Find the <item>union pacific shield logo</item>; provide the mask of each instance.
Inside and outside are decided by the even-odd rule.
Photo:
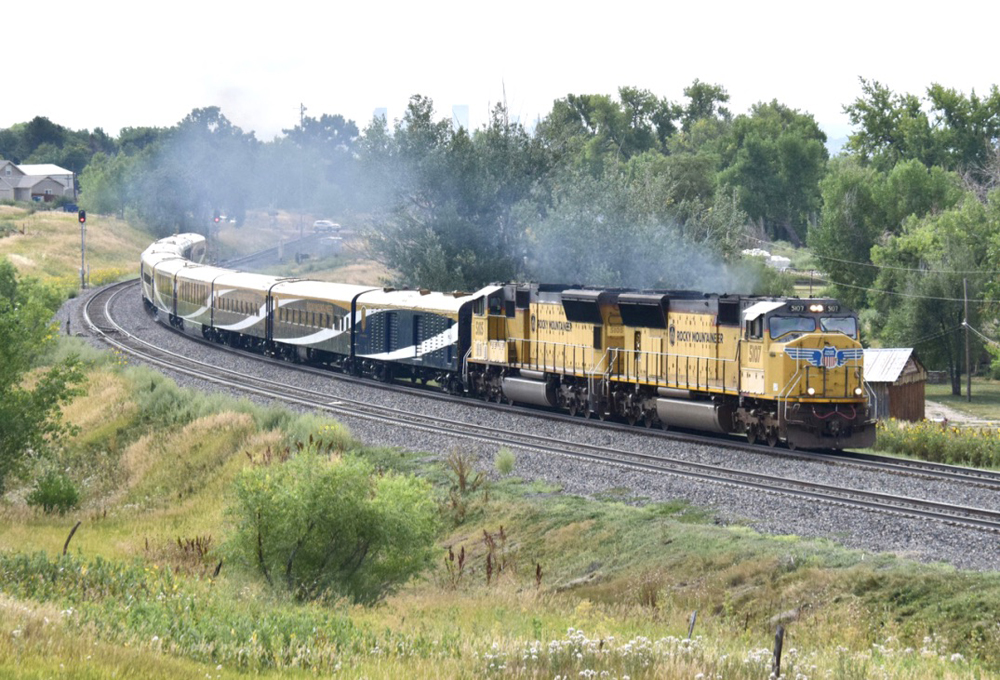
[[[824,367],[828,369],[838,367],[838,359],[836,349],[830,346],[826,346],[822,352],[822,363]]]
[[[813,366],[829,369],[840,367],[850,361],[862,360],[863,356],[863,348],[853,348],[840,350],[828,345],[822,349],[794,348],[786,348],[785,351],[788,356],[797,361],[804,361]]]

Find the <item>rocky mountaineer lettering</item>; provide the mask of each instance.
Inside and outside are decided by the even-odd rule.
[[[542,330],[549,329],[547,330],[570,332],[572,329],[572,322],[552,321],[538,320],[538,329]]]
[[[706,343],[712,343],[717,344],[722,342],[722,334],[718,333],[683,331],[676,331],[676,342],[683,342]]]

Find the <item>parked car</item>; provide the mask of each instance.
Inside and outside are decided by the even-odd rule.
[[[318,220],[313,223],[313,228],[316,233],[339,233],[341,226],[337,223],[327,220]]]

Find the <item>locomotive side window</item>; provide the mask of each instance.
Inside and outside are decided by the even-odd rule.
[[[816,319],[812,317],[784,317],[777,316],[769,318],[769,332],[772,339],[776,339],[791,333],[807,333],[816,331]]]
[[[501,315],[503,307],[503,303],[502,299],[500,295],[494,295],[489,297],[489,315]]]
[[[746,335],[748,339],[761,339],[763,335],[763,317],[758,316],[757,318],[746,322],[745,327]]]
[[[820,319],[820,324],[823,331],[828,332],[839,332],[857,340],[857,328],[856,319],[852,317],[829,317]]]

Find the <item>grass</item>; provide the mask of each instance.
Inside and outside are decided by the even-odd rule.
[[[65,517],[45,515],[24,505],[28,482],[0,499],[0,677],[36,678],[287,677],[497,677],[766,678],[776,624],[786,625],[784,677],[1000,678],[1000,575],[972,573],[845,549],[829,541],[766,536],[740,526],[717,526],[710,512],[681,502],[653,504],[612,486],[592,500],[565,495],[554,485],[517,478],[519,458],[495,452],[499,464],[467,459],[488,481],[456,491],[457,477],[440,457],[361,447],[343,427],[315,415],[302,416],[217,396],[196,395],[111,353],[96,353],[65,337],[59,351],[84,350],[91,364],[88,394],[67,407],[65,415],[82,429],[60,458],[83,492],[83,506]],[[436,482],[445,527],[436,568],[375,608],[352,607],[342,602],[297,603],[228,561],[213,579],[227,531],[226,504],[231,481],[251,453],[277,449],[313,433],[334,438],[384,468],[419,473]],[[58,280],[60,272],[36,265],[54,258],[73,264],[76,220],[0,206],[0,221],[19,214],[31,230],[53,230],[25,253],[5,250],[21,235],[0,238],[0,250],[33,260],[33,274]],[[219,247],[235,253],[270,245],[274,234],[298,235],[294,219],[280,215],[275,224],[249,222],[243,230],[225,224],[218,234]],[[94,231],[106,224],[128,242],[129,227],[95,217]],[[108,270],[136,259],[128,252],[106,259]],[[65,559],[60,556],[70,528],[81,519]],[[376,271],[359,261],[337,266],[359,268],[367,278]],[[693,640],[685,640],[692,611],[698,611]],[[135,256],[150,239],[135,231]],[[307,260],[302,272],[326,263]]]
[[[7,256],[21,273],[53,283],[68,293],[78,290],[81,253],[81,231],[76,214],[58,211],[38,210],[34,205],[0,205],[0,256]],[[155,239],[150,233],[113,216],[100,215],[90,212],[86,226],[86,254],[90,285],[97,286],[124,278],[137,276],[139,254]],[[226,223],[214,231],[210,240],[211,258],[224,259],[273,247],[276,238],[287,240],[299,238],[299,223],[311,225],[311,217],[284,213],[272,217],[264,213],[249,213],[243,226]],[[351,259],[345,266],[350,272],[355,269],[371,275],[370,266]]]
[[[1000,670],[1000,575],[971,573],[844,549],[828,541],[766,536],[741,526],[716,526],[710,512],[680,502],[650,504],[612,487],[597,500],[569,496],[546,484],[490,473],[492,464],[472,462],[491,480],[460,493],[454,471],[431,457],[360,448],[341,427],[315,416],[297,416],[224,398],[193,396],[146,370],[128,368],[112,355],[94,364],[86,395],[67,407],[67,417],[85,428],[62,455],[84,492],[83,508],[65,517],[45,515],[23,505],[24,489],[14,489],[0,505],[0,677],[140,678],[344,675],[348,677],[573,677],[754,678],[767,677],[775,625],[786,625],[784,677],[994,678]],[[212,579],[227,529],[224,509],[230,481],[253,451],[277,448],[309,431],[334,436],[384,467],[418,472],[437,482],[445,524],[438,567],[377,607],[363,608],[336,602],[301,604],[265,587],[255,576],[229,563]],[[82,519],[66,558],[59,557],[70,528]],[[685,640],[692,611],[698,612],[693,640]]]
[[[963,375],[961,383],[961,390],[962,394],[958,396],[952,395],[950,383],[938,384],[927,384],[925,390],[925,398],[937,402],[981,420],[1000,420],[1000,381],[977,377],[972,378],[972,399],[970,403],[966,390],[966,379]]]

